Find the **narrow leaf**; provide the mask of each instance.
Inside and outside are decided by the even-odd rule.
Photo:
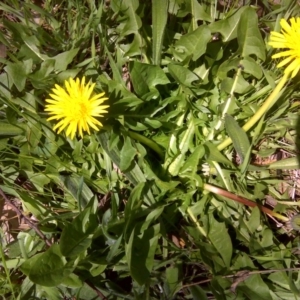
[[[233,250],[230,236],[229,235],[226,228],[225,223],[220,223],[214,219],[213,215],[208,215],[210,216],[209,221],[210,228],[208,234],[208,236],[212,243],[219,253],[223,260],[226,266],[229,267],[230,265]]]
[[[238,51],[242,57],[245,57],[254,54],[259,58],[264,61],[265,59],[265,44],[261,36],[260,32],[258,28],[258,19],[257,14],[253,8],[247,7],[242,13],[240,21],[238,25],[237,36],[239,46]]]
[[[228,134],[231,139],[232,139],[233,145],[237,153],[241,159],[243,162],[245,158],[250,147],[250,143],[246,133],[239,125],[235,119],[231,116],[226,114],[225,119],[225,127]]]
[[[167,22],[168,12],[167,14],[168,6],[168,1],[166,0],[153,0],[152,3],[152,34],[153,42],[152,46],[153,56],[153,62],[156,66],[160,64],[163,41],[163,40],[165,28]]]
[[[127,138],[126,136],[125,141],[120,154],[120,167],[121,171],[124,171],[128,169],[132,163],[136,154],[137,154],[137,150],[132,146],[131,140],[128,136]]]

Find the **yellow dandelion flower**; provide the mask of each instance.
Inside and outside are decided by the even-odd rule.
[[[293,16],[290,20],[290,25],[285,19],[281,19],[280,24],[282,28],[280,33],[272,31],[270,37],[269,45],[275,48],[286,49],[272,56],[273,59],[284,57],[284,58],[277,66],[278,68],[286,66],[285,73],[287,74],[292,73],[291,76],[292,77],[296,76],[300,68],[300,17],[295,18]]]
[[[83,131],[87,131],[90,135],[90,126],[97,131],[102,127],[102,123],[95,118],[97,117],[101,117],[103,113],[107,113],[108,105],[100,105],[109,98],[103,97],[105,93],[93,94],[95,83],[85,83],[85,77],[82,77],[81,83],[78,77],[76,81],[73,79],[65,80],[65,89],[56,84],[52,91],[53,93],[48,95],[53,99],[46,99],[47,104],[44,109],[52,116],[46,120],[58,120],[58,122],[53,129],[59,133],[67,127],[66,135],[71,137],[73,139],[77,131],[82,138],[83,136]]]

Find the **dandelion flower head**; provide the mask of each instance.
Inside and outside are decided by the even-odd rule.
[[[77,77],[76,81],[73,79],[65,80],[65,88],[62,87],[56,84],[49,96],[53,99],[46,99],[45,111],[52,116],[46,120],[57,120],[58,122],[53,129],[59,133],[67,127],[66,135],[71,137],[73,139],[77,131],[82,138],[83,136],[83,130],[90,134],[90,127],[97,131],[102,127],[102,123],[95,118],[102,117],[102,113],[107,113],[106,109],[109,105],[100,105],[109,98],[103,97],[105,93],[94,94],[95,83],[85,83],[85,77],[83,77],[81,81]]]
[[[283,49],[282,51],[273,55],[272,58],[275,59],[283,57],[284,58],[277,66],[278,68],[286,66],[285,73],[291,73],[291,77],[296,76],[300,68],[300,17],[294,18],[293,16],[290,20],[290,25],[285,19],[281,19],[280,23],[281,27],[281,33],[276,32],[272,31],[270,37],[269,45],[274,48],[278,48]]]

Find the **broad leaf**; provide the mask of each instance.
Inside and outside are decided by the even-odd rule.
[[[219,32],[222,34],[224,43],[225,42],[227,42],[237,37],[237,28],[240,21],[241,16],[243,12],[247,7],[244,6],[233,12],[228,16],[224,19],[216,22],[211,23],[209,26],[211,32]]]
[[[225,125],[226,131],[232,140],[234,147],[237,153],[241,159],[243,162],[250,148],[250,143],[247,135],[245,131],[241,128],[237,122],[232,116],[226,114],[225,119]]]
[[[60,246],[61,252],[64,256],[68,257],[72,257],[77,256],[89,247],[92,241],[93,234],[96,229],[98,225],[95,208],[96,201],[91,201],[87,207],[70,223],[65,226],[62,232],[60,240]]]
[[[146,64],[138,62],[135,61],[130,64],[130,73],[132,82],[134,87],[134,91],[140,96],[142,96],[148,92],[149,92],[150,88],[152,88],[159,84],[164,85],[169,83],[169,81],[166,75],[163,70],[159,67],[157,66]]]
[[[66,258],[62,256],[59,245],[54,244],[48,250],[43,253],[38,254],[29,259],[22,264],[21,269],[27,276],[29,276],[30,280],[40,285],[50,287],[59,285],[72,271],[72,266],[69,266]]]
[[[239,46],[238,51],[242,57],[246,57],[251,55],[255,55],[259,58],[264,61],[265,59],[265,44],[261,36],[260,32],[258,28],[258,21],[256,11],[250,7],[246,7],[241,16],[238,26],[238,33],[237,37]]]
[[[233,249],[231,240],[224,222],[223,223],[219,222],[214,219],[213,215],[209,215],[209,224],[210,228],[209,229],[208,236],[210,240],[219,253],[223,260],[226,266],[228,267],[230,266]]]
[[[182,36],[179,40],[175,45],[177,49],[182,51],[182,48],[185,52],[187,57],[191,55],[194,61],[198,59],[199,57],[205,53],[207,45],[211,38],[211,34],[209,28],[206,26],[202,25],[192,32]]]
[[[134,158],[137,153],[137,150],[132,145],[131,139],[129,137],[125,137],[125,141],[120,154],[120,167],[121,171],[126,171],[132,165]]]
[[[152,270],[154,261],[154,257],[157,246],[159,235],[160,225],[158,224],[149,228],[141,234],[138,234],[137,226],[132,232],[130,238],[128,242],[125,247],[127,262],[129,266],[131,276],[136,280],[139,285],[143,285],[150,281],[150,274]]]
[[[196,81],[200,79],[196,74],[185,67],[182,66],[177,64],[171,64],[171,62],[168,66],[168,69],[173,78],[178,82],[183,85],[188,87],[192,87],[192,82]]]

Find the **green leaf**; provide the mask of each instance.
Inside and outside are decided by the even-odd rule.
[[[66,70],[68,65],[72,62],[74,58],[77,54],[79,50],[79,48],[77,48],[59,54],[54,57],[50,58],[55,60],[55,70],[58,71],[64,71]]]
[[[8,123],[0,122],[0,136],[12,136],[24,134],[24,132],[26,131],[19,127]]]
[[[207,45],[211,38],[211,33],[208,27],[204,25],[202,25],[192,32],[184,35],[176,42],[175,47],[182,51],[182,48],[185,52],[187,57],[191,55],[192,55],[192,59],[195,61],[196,60],[205,53]]]
[[[87,207],[70,223],[65,226],[61,234],[60,243],[60,249],[62,254],[67,257],[73,257],[77,256],[88,248],[91,244],[93,235],[98,225],[97,217],[95,213],[96,211],[95,204],[96,206],[96,201],[91,201]]]
[[[81,198],[79,200],[78,196],[79,186],[81,178],[81,177],[75,174],[70,175],[72,176],[67,176],[61,175],[57,176],[53,175],[52,176],[56,183],[63,186],[67,192],[69,192],[77,202],[79,204],[80,202],[83,209],[94,196],[93,192],[91,190],[87,185],[86,183],[83,183],[82,189],[80,194]]]
[[[24,171],[26,174],[28,178],[33,184],[37,190],[41,193],[45,192],[44,191],[44,186],[50,182],[50,178],[46,175],[42,173],[37,173],[28,171]]]
[[[169,83],[169,80],[163,70],[158,66],[151,65],[138,62],[135,61],[130,63],[130,71],[132,83],[134,87],[135,94],[142,96],[150,91],[150,89],[154,87],[159,84],[164,85]]]
[[[82,281],[79,277],[80,276],[78,276],[73,273],[72,272],[69,276],[64,278],[62,282],[62,285],[73,288],[78,288],[83,286],[83,282]]]
[[[240,65],[243,67],[243,71],[252,75],[258,79],[259,79],[262,77],[263,73],[260,65],[258,63],[257,64],[253,58],[249,57],[246,56],[245,58],[240,61]]]
[[[172,176],[174,176],[178,175],[179,171],[183,165],[185,157],[185,153],[187,152],[190,145],[194,136],[195,130],[195,126],[193,120],[190,120],[188,127],[185,131],[181,139],[178,147],[180,152],[179,153],[173,160],[169,166],[168,170]]]
[[[231,261],[231,260],[233,248],[232,247],[231,239],[227,231],[227,229],[224,223],[219,222],[215,220],[212,214],[210,214],[209,217],[209,229],[208,236],[210,240],[219,253],[223,260],[225,264],[229,269]]]
[[[237,153],[241,159],[243,162],[251,146],[249,140],[245,131],[240,127],[235,119],[231,116],[227,114],[225,117],[225,127],[228,134],[231,139],[232,139],[233,145]]]
[[[219,32],[222,34],[224,43],[225,42],[227,42],[237,37],[237,28],[240,21],[241,16],[243,12],[247,7],[248,6],[243,6],[234,12],[232,9],[232,13],[224,19],[216,22],[211,23],[209,26],[211,32]]]
[[[286,289],[289,289],[289,279],[285,271],[281,271],[283,272],[274,272],[268,276],[268,280],[269,280],[282,287]]]
[[[129,240],[125,247],[126,256],[132,278],[140,285],[146,284],[150,279],[150,274],[152,270],[154,261],[154,257],[158,242],[160,227],[159,223],[158,224],[146,230],[141,234],[138,234],[138,228],[136,227],[132,232]]]
[[[192,87],[192,82],[200,79],[197,75],[188,69],[180,65],[171,63],[168,65],[168,69],[173,78],[179,83],[183,85],[188,87]]]
[[[239,285],[238,284],[237,290],[241,290],[247,295],[248,299],[258,299],[256,300],[272,299],[271,295],[270,294],[270,289],[266,283],[262,280],[261,275],[257,274],[253,274],[255,275],[252,275],[247,279]]]
[[[191,3],[192,4],[191,6],[193,7],[192,12],[191,12],[196,22],[197,21],[206,21],[211,22],[212,20],[211,16],[207,13],[204,7],[205,6],[201,4],[196,0],[192,0]]]
[[[124,52],[125,50],[124,56],[132,56],[141,55],[141,48],[143,47],[141,38],[138,34],[134,34],[134,36],[133,40],[130,44],[124,45],[122,48]]]
[[[182,285],[182,284],[180,276],[182,265],[177,263],[173,266],[168,267],[166,270],[166,281],[168,288],[168,299],[172,299],[176,291],[179,290]]]
[[[204,156],[205,152],[204,146],[202,145],[200,145],[196,147],[193,152],[187,159],[185,163],[181,169],[180,172],[181,173],[190,172],[188,173],[194,174],[197,172],[200,158],[201,158]]]
[[[242,76],[239,76],[236,83],[234,92],[239,94],[243,94],[247,92],[253,88],[253,86],[248,83]],[[234,85],[234,79],[232,78],[225,78],[222,82],[221,86],[221,90],[224,91],[229,94],[231,93],[232,86]]]
[[[203,289],[199,286],[190,286],[189,289],[191,292],[194,300],[208,300],[207,296]]]
[[[110,263],[113,258],[118,254],[120,253],[120,249],[119,248],[123,239],[123,235],[121,235],[115,242],[110,249],[110,250],[106,258],[107,262]]]
[[[136,12],[136,11],[139,6],[139,1],[137,0],[124,0],[120,2],[119,2],[122,13],[127,17],[124,28],[122,30],[121,35],[124,36],[134,33],[135,34],[139,34],[138,32],[142,25],[141,19],[137,13]]]
[[[264,61],[265,59],[265,44],[261,36],[260,32],[258,28],[258,21],[257,14],[254,8],[246,7],[241,16],[241,18],[238,24],[237,37],[239,46],[238,51],[242,57],[246,57],[252,54],[256,55],[259,58]]]
[[[10,78],[20,93],[25,87],[27,76],[31,70],[32,68],[32,60],[28,60],[28,61],[13,63],[8,63],[6,67],[4,69],[8,74]]]
[[[142,183],[137,184],[133,190],[131,191],[130,196],[128,200],[127,204],[125,208],[125,218],[127,225],[134,217],[134,215],[138,210],[142,204],[141,198],[142,200],[142,194],[145,187],[145,183],[144,182],[140,182]]]
[[[236,71],[240,62],[240,58],[235,58],[231,59],[225,60],[222,64],[221,63],[218,69],[217,76],[222,80],[228,77],[228,72],[232,70]]]
[[[55,60],[53,59],[48,59],[44,61],[43,61],[40,67],[40,69],[30,76],[30,79],[33,79],[39,82],[39,81],[44,80],[44,78],[51,74],[55,67]]]
[[[205,149],[206,147],[206,152],[207,158],[208,160],[215,161],[229,165],[233,166],[232,162],[227,159],[217,148],[215,145],[209,142],[206,142],[204,145]]]
[[[141,228],[141,232],[148,228],[150,224],[156,220],[162,213],[164,209],[164,206],[160,206],[151,211],[147,216]]]
[[[268,166],[268,169],[275,170],[295,170],[300,169],[299,162],[299,158],[297,157],[289,157],[291,158],[287,158],[280,160],[276,161],[272,163]]]
[[[11,87],[13,83],[12,79],[8,75],[8,73],[2,72],[4,73],[0,74],[0,95],[3,95],[6,99],[10,99],[11,97]]]
[[[101,146],[108,155],[113,162],[119,167],[120,167],[120,153],[121,151],[116,147],[113,149],[109,150],[108,145],[109,145],[110,135],[108,132],[102,131],[104,132],[100,132],[97,136]],[[134,160],[134,167],[128,172],[124,172],[125,176],[135,185],[141,182],[145,182],[146,180],[145,176],[144,175],[139,167]]]
[[[131,166],[135,156],[137,153],[137,149],[132,146],[131,139],[127,136],[126,138],[125,136],[125,141],[123,146],[121,150],[120,157],[120,170],[122,171],[126,171]]]
[[[153,62],[155,65],[159,65],[161,60],[161,54],[162,50],[164,33],[167,21],[168,15],[167,11],[168,9],[168,1],[166,0],[153,0],[152,3],[152,39],[153,41],[152,46],[153,58]]]
[[[43,253],[38,254],[29,259],[22,264],[20,268],[21,268],[22,272],[29,276],[30,280],[37,284],[48,287],[56,286],[62,283],[63,279],[67,277],[71,273],[73,268],[68,264],[66,259],[62,255],[60,251],[59,245],[55,244]]]

